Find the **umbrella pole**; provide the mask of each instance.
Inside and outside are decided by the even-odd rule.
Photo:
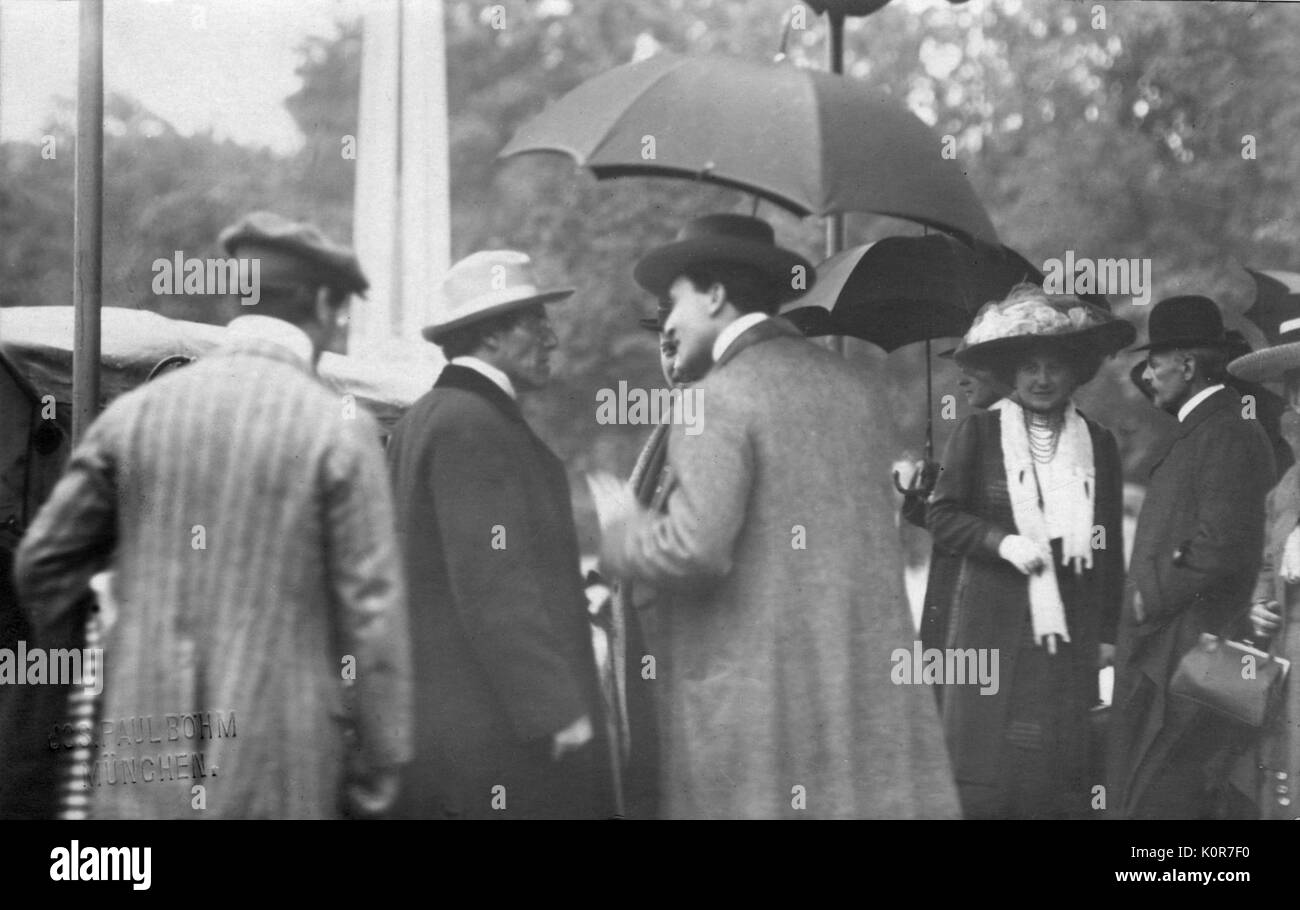
[[[828,64],[830,72],[837,74],[843,74],[844,40],[844,12],[829,8],[827,15],[829,23]],[[841,251],[845,245],[845,222],[843,213],[833,213],[826,220],[826,231],[825,254],[828,258]],[[842,356],[847,356],[847,340],[842,336],[838,336],[833,339],[834,350]]]
[[[95,417],[99,399],[102,285],[103,95],[103,63],[102,0],[83,0],[80,4],[77,104],[77,133],[75,154],[74,241],[74,326],[72,419],[74,442],[79,440]]]
[[[925,458],[928,462],[933,460],[932,383],[931,339],[927,338],[925,342],[926,374],[927,406],[927,416],[926,439]]]

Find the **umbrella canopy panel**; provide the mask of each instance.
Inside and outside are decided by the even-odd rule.
[[[995,242],[996,232],[957,161],[942,158],[940,138],[902,104],[856,80],[791,65],[769,66],[715,57],[685,57],[663,54],[613,70],[582,83],[521,128],[499,155],[504,158],[528,152],[559,152],[570,156],[600,179],[634,176],[694,178],[750,192],[802,216],[866,211],[896,217]]]
[[[1001,245],[976,242],[970,246],[948,235],[934,234],[920,237],[892,237],[841,252],[817,266],[818,278],[811,291],[800,299],[800,311],[815,307],[831,310],[833,326],[807,313],[797,312],[793,321],[813,327],[816,334],[843,334],[867,340],[889,351],[926,339],[964,335],[979,308],[988,301],[1002,299],[1013,286],[1022,281],[1040,283],[1043,275],[1018,253]]]

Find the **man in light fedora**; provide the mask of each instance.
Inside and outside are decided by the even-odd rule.
[[[1217,303],[1202,295],[1172,297],[1155,304],[1148,321],[1147,365],[1143,375],[1156,406],[1177,417],[1180,426],[1154,458],[1147,492],[1137,525],[1116,656],[1108,807],[1125,818],[1216,818],[1225,810],[1227,759],[1235,732],[1204,709],[1169,692],[1169,684],[1182,657],[1196,645],[1202,633],[1226,634],[1247,612],[1262,553],[1266,498],[1276,475],[1268,436],[1237,394],[1223,383],[1230,344]]]
[[[675,241],[648,252],[633,272],[640,286],[672,304],[663,329],[679,368],[712,359],[713,367],[696,386],[706,418],[698,435],[670,427],[668,460],[675,482],[662,512],[637,503],[630,490],[607,477],[592,480],[602,524],[602,566],[613,575],[677,590],[681,595],[660,602],[649,646],[661,708],[661,813],[671,818],[954,817],[959,810],[934,701],[923,686],[897,685],[891,679],[890,653],[914,642],[881,427],[889,423],[884,407],[850,364],[805,340],[793,325],[770,314],[813,284],[814,272],[803,256],[777,246],[771,226],[757,218],[719,213],[687,223]]]
[[[441,347],[449,361],[433,387],[398,423],[389,444],[399,531],[408,571],[417,696],[415,757],[403,786],[402,813],[423,818],[541,818],[605,816],[614,813],[605,727],[568,483],[563,464],[526,424],[517,397],[543,388],[550,378],[550,356],[557,343],[544,306],[571,296],[572,291],[539,289],[527,254],[505,250],[477,252],[454,264],[443,281],[444,309],[423,334]]]

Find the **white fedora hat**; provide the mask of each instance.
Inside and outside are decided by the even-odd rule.
[[[530,257],[525,253],[509,250],[490,250],[473,253],[459,261],[449,269],[442,283],[444,305],[440,318],[422,330],[424,337],[436,344],[441,343],[447,333],[478,321],[516,309],[567,298],[575,292],[572,288],[542,290],[537,286]]]

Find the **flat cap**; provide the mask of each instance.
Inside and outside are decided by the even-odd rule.
[[[350,293],[364,294],[369,284],[353,251],[326,238],[317,227],[303,222],[294,222],[272,212],[258,211],[247,215],[221,232],[219,242],[228,255],[261,259],[261,279],[268,284],[321,284]]]

